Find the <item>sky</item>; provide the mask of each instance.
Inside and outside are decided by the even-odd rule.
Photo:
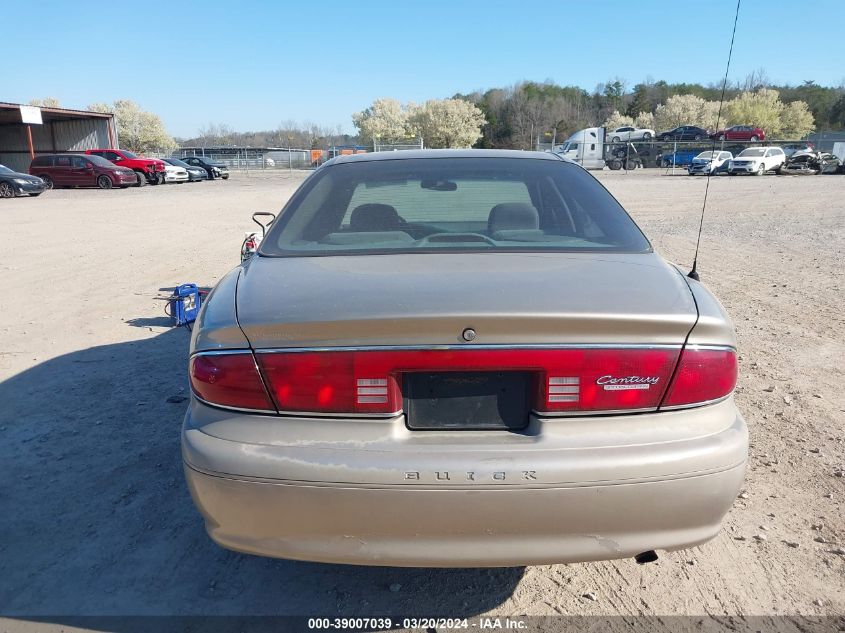
[[[65,107],[84,108],[91,103],[128,99],[161,116],[170,134],[189,138],[208,123],[224,123],[241,132],[274,129],[285,121],[309,122],[354,133],[351,116],[381,96],[417,102],[530,80],[580,86],[592,92],[598,83],[621,77],[630,86],[649,78],[671,82],[719,83],[724,75],[736,0],[681,1],[675,0],[523,0],[507,2],[496,0],[379,0],[288,2],[280,0],[187,0],[146,3],[39,0],[37,12],[29,2],[2,0],[5,27],[0,42],[4,81],[0,101],[24,103],[34,98],[57,97]],[[773,83],[797,84],[809,79],[826,86],[845,83],[841,51],[845,20],[845,0],[742,0],[730,77],[737,80],[762,67]]]

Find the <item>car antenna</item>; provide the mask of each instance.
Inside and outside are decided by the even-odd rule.
[[[708,169],[707,179],[700,220],[693,262],[692,267],[687,276],[697,281],[699,280],[699,275],[697,271],[697,261],[704,218],[706,207],[712,169]],[[725,96],[726,88],[730,66],[741,0],[737,0],[735,17],[725,75],[723,81],[716,126],[718,131],[720,123]],[[717,140],[714,134],[711,150],[710,160],[712,164]]]

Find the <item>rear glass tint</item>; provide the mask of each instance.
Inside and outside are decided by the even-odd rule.
[[[35,167],[39,167],[50,166],[53,164],[53,156],[37,156],[32,162],[31,166]]]
[[[294,256],[435,251],[589,251],[642,252],[650,250],[650,244],[620,205],[595,179],[580,167],[563,161],[523,158],[468,157],[464,158],[416,158],[343,163],[322,168],[306,181],[293,198],[262,244],[261,255]]]

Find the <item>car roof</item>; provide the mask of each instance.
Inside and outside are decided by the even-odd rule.
[[[453,158],[497,158],[550,160],[568,162],[574,162],[569,159],[547,152],[512,150],[464,149],[429,149],[418,150],[385,151],[362,154],[337,156],[326,162],[325,166],[348,163],[387,160],[434,159]]]

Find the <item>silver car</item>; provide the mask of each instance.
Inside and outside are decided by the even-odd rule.
[[[732,399],[738,371],[734,332],[722,307],[706,288],[661,258],[618,202],[583,168],[550,154],[503,151],[393,151],[335,158],[314,172],[291,198],[252,258],[222,278],[205,303],[192,336],[189,373],[193,394],[184,422],[182,444],[186,478],[211,538],[225,548],[261,555],[323,562],[407,566],[507,566],[655,556],[654,550],[676,550],[701,544],[715,537],[744,480],[748,430]]]

